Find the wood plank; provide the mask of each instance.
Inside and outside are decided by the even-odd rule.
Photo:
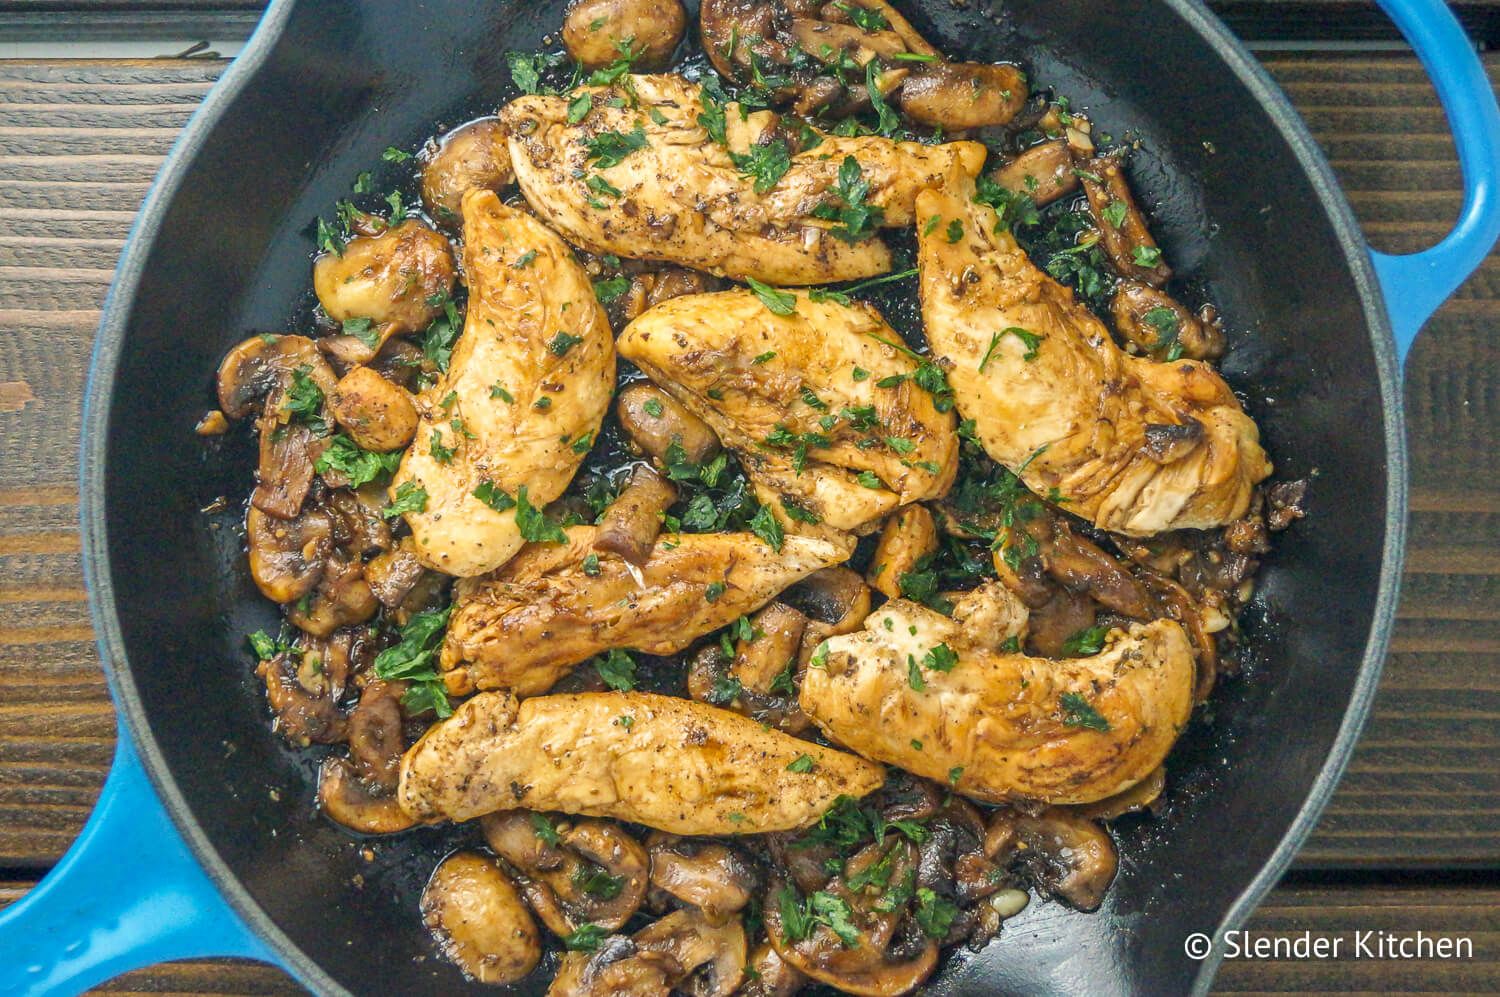
[[[148,62],[127,64],[4,64],[0,70],[0,382],[13,386],[14,410],[0,411],[0,465],[9,470],[0,488],[0,599],[8,610],[0,635],[0,866],[41,869],[60,855],[87,815],[109,756],[112,728],[82,600],[76,515],[72,505],[80,399],[94,328],[113,259],[161,155],[100,150],[113,136],[181,119],[223,66]],[[1366,742],[1303,861],[1310,866],[1480,864],[1500,861],[1500,820],[1475,802],[1497,789],[1494,769],[1473,749],[1491,743],[1500,706],[1500,653],[1491,634],[1500,588],[1500,446],[1493,429],[1500,421],[1500,342],[1492,333],[1500,297],[1500,257],[1492,257],[1417,346],[1407,380],[1418,501],[1412,522],[1412,552],[1396,645]],[[1450,147],[1430,90],[1412,59],[1401,56],[1277,54],[1265,60],[1331,147],[1347,143],[1341,174],[1376,243],[1391,250],[1412,249],[1436,238],[1458,207]],[[40,142],[60,129],[76,139],[55,157]],[[66,127],[40,109],[66,109]],[[1394,120],[1421,127],[1384,128],[1390,111]]]
[[[1500,974],[1500,888],[1462,885],[1338,886],[1293,885],[1277,888],[1251,919],[1247,930],[1274,940],[1295,938],[1303,932],[1341,940],[1341,958],[1326,960],[1229,960],[1224,963],[1214,992],[1227,995],[1332,992],[1351,994],[1491,993]],[[96,993],[129,994],[303,995],[305,991],[278,969],[238,960],[174,962],[123,976]],[[1471,938],[1474,957],[1460,960],[1384,960],[1353,957],[1355,932],[1384,931],[1405,934],[1421,931],[1431,937]],[[0,881],[0,907],[22,895],[28,883]]]

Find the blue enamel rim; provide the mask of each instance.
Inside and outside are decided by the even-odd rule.
[[[124,654],[109,575],[104,507],[104,450],[114,374],[136,288],[163,216],[217,120],[270,56],[296,0],[273,0],[243,53],[222,77],[181,135],[136,220],[105,307],[91,366],[83,422],[81,494],[84,565],[101,656],[122,724],[115,762],[98,807],[73,848],[48,878],[23,900],[0,913],[0,939],[11,957],[0,968],[0,992],[68,995],[128,970],[173,958],[232,954],[277,963],[316,993],[348,993],[276,927],[222,862],[202,831],[155,746]],[[1476,54],[1442,0],[1380,0],[1431,74],[1455,130],[1466,195],[1458,226],[1437,247],[1408,257],[1371,253],[1327,162],[1287,100],[1251,55],[1198,0],[1163,0],[1201,35],[1271,114],[1318,193],[1344,248],[1363,305],[1378,366],[1388,464],[1387,529],[1377,604],[1360,671],[1341,729],[1313,789],[1275,853],[1220,922],[1213,951],[1196,976],[1194,992],[1207,993],[1218,968],[1224,933],[1241,924],[1282,875],[1317,820],[1342,774],[1370,708],[1393,626],[1404,548],[1408,476],[1399,367],[1423,322],[1482,261],[1500,232],[1500,112]],[[145,844],[154,858],[143,877],[121,876],[121,870],[136,866]]]

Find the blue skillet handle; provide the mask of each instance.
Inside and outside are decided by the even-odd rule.
[[[1500,107],[1475,49],[1443,0],[1378,0],[1412,46],[1434,84],[1454,135],[1464,183],[1464,204],[1455,228],[1436,246],[1415,254],[1398,256],[1371,251],[1393,328],[1399,361],[1403,362],[1422,325],[1482,262],[1500,235]]]
[[[228,906],[179,835],[149,781],[125,730],[121,729],[113,766],[97,806],[76,843],[47,877],[23,899],[0,912],[0,994],[57,997],[76,994],[127,971],[167,960],[213,956],[241,956],[275,963],[272,953]]]

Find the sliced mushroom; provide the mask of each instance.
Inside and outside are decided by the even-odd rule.
[[[773,601],[752,617],[752,638],[736,641],[734,658],[730,666],[731,673],[747,689],[759,695],[772,695],[777,683],[796,662],[808,620],[803,613],[779,601]]]
[[[302,336],[263,334],[248,338],[230,350],[221,363],[216,382],[220,408],[230,419],[242,419],[254,412],[257,403],[278,388],[283,389],[291,384],[295,372],[301,371],[324,393],[331,391],[335,381],[334,374],[312,340]]]
[[[363,782],[392,794],[397,786],[401,756],[406,747],[402,729],[403,718],[400,702],[404,684],[375,680],[364,686],[358,703],[350,714],[348,722],[348,740],[354,771]]]
[[[406,391],[368,367],[356,367],[337,382],[329,396],[330,408],[335,419],[355,443],[365,450],[383,452],[403,449],[410,443],[417,430],[418,416],[412,400]]]
[[[366,834],[388,834],[400,832],[415,826],[415,821],[402,810],[395,796],[379,796],[358,779],[347,760],[332,757],[325,759],[320,769],[318,792],[319,808],[333,821],[353,831]]]
[[[251,576],[261,593],[275,603],[293,603],[312,592],[322,578],[328,557],[333,548],[332,518],[325,510],[315,507],[305,509],[294,519],[274,519],[252,505],[247,513],[246,528]]]
[[[315,669],[303,667],[308,652],[293,650],[257,664],[257,672],[265,683],[268,703],[275,717],[275,728],[292,743],[304,746],[312,743],[331,744],[343,741],[347,733],[347,723],[337,704],[333,687],[327,682],[309,681],[310,689],[303,684],[302,677],[316,675]]]
[[[1008,810],[997,811],[990,823],[985,845],[987,855],[1002,865],[1018,861],[1048,893],[1081,911],[1097,911],[1118,869],[1118,854],[1108,831],[1097,822],[1053,806],[1034,816]]]
[[[768,943],[763,942],[750,953],[747,975],[749,979],[737,993],[742,997],[791,997],[800,991],[808,982],[805,976],[781,958],[775,948]]]
[[[357,556],[349,558],[336,550],[326,562],[324,571],[317,587],[305,603],[301,599],[287,610],[287,619],[304,632],[317,636],[327,636],[339,628],[368,620],[379,610],[380,604],[363,576],[363,564]]]
[[[1073,165],[1073,154],[1066,140],[1057,139],[1040,143],[1023,151],[992,174],[992,179],[1002,187],[1014,193],[1028,195],[1039,208],[1079,189],[1079,180]]]
[[[1135,349],[1159,361],[1170,361],[1182,357],[1213,362],[1224,354],[1226,340],[1215,311],[1208,305],[1196,316],[1164,291],[1140,281],[1127,280],[1120,283],[1111,302],[1111,312],[1117,332]]]
[[[611,822],[585,819],[569,826],[541,814],[513,810],[484,816],[481,825],[488,845],[518,871],[523,894],[546,926],[558,936],[566,936],[588,923],[608,931],[618,930],[639,907],[645,896],[649,874],[649,858],[641,845]]]
[[[810,620],[804,631],[799,658],[801,665],[805,666],[820,644],[829,637],[850,633],[859,629],[870,612],[872,601],[870,588],[856,572],[844,567],[831,567],[819,570],[785,591],[781,597],[782,601],[804,613]]]
[[[1135,280],[1153,287],[1161,287],[1170,279],[1172,272],[1165,262],[1128,185],[1118,156],[1107,155],[1085,160],[1078,169],[1094,218],[1098,221],[1102,247],[1115,269],[1122,277]]]
[[[460,203],[464,193],[472,189],[486,189],[498,192],[516,181],[504,131],[496,117],[482,117],[450,130],[422,153],[421,197],[427,212],[444,227],[457,228],[461,220]]]
[[[364,577],[377,599],[388,609],[394,609],[403,603],[427,574],[428,570],[421,563],[409,538],[404,538],[390,550],[378,555],[365,564]]]
[[[922,124],[952,132],[1007,124],[1024,107],[1029,96],[1025,75],[1015,66],[999,64],[957,63],[933,63],[921,66],[902,83],[899,99],[902,110],[914,120]]]
[[[630,275],[631,283],[627,291],[606,306],[613,327],[621,328],[650,308],[674,298],[717,291],[726,286],[723,280],[701,272],[681,267],[663,266],[659,269],[647,270]],[[621,265],[627,268],[639,265],[625,260]]]
[[[677,499],[677,488],[648,467],[639,465],[633,471],[626,486],[605,512],[593,544],[596,550],[615,554],[638,567],[645,564],[651,554],[662,525],[662,515]]]
[[[915,896],[918,856],[915,847],[900,834],[892,834],[862,849],[845,863],[843,873],[818,894],[823,904],[840,910],[848,939],[836,934],[827,923],[817,923],[804,933],[792,934],[793,925],[802,918],[787,916],[806,902],[786,881],[774,881],[763,911],[768,938],[782,959],[804,975],[847,993],[883,997],[910,993],[922,984],[936,968],[939,951],[938,941],[925,936],[914,918],[909,916],[910,899]],[[905,896],[904,900],[894,904],[886,898]]]
[[[686,14],[679,0],[572,0],[568,7],[562,30],[564,44],[570,56],[586,68],[598,69],[617,61],[627,54],[637,72],[658,69],[668,64],[685,32]]]
[[[622,427],[634,445],[658,462],[665,462],[669,448],[675,443],[682,448],[684,457],[690,463],[701,464],[715,456],[721,449],[720,442],[712,429],[663,390],[648,383],[638,383],[621,390],[617,403],[617,411]]]
[[[647,841],[650,858],[650,883],[655,889],[663,891],[682,903],[701,909],[709,919],[716,922],[744,908],[751,900],[759,884],[755,871],[738,851],[727,845],[712,841],[653,832]]]
[[[702,997],[726,997],[735,991],[744,976],[747,944],[740,918],[731,918],[717,925],[698,911],[683,909],[669,914],[627,938],[609,938],[594,954],[573,953],[566,956],[548,993],[550,997],[616,997],[620,995],[665,995],[670,992]]]
[[[901,509],[887,519],[865,577],[871,586],[890,598],[901,598],[900,577],[915,570],[920,559],[938,550],[937,526],[932,515],[923,505],[909,505]]]
[[[512,882],[491,859],[474,852],[458,852],[441,861],[422,893],[420,905],[424,923],[437,941],[442,954],[477,982],[494,985],[512,983],[529,974],[537,965],[543,952],[536,925]]]
[[[313,287],[326,314],[349,330],[355,323],[362,327],[358,336],[351,331],[341,338],[339,351],[347,359],[365,362],[375,357],[391,336],[423,329],[442,312],[441,304],[455,284],[455,262],[448,240],[418,219],[409,219],[375,232],[374,220],[363,223],[368,234],[358,234],[345,245],[342,254],[325,252],[314,261]]]
[[[1096,605],[1088,595],[1069,590],[1055,585],[1048,600],[1030,609],[1026,647],[1028,652],[1042,657],[1063,658],[1068,640],[1078,633],[1094,626],[1096,619]]]
[[[385,504],[384,489],[379,486],[366,486],[356,490],[339,489],[326,494],[321,503],[332,515],[333,535],[336,548],[351,557],[360,558],[388,550],[393,546],[389,521],[381,514]]]

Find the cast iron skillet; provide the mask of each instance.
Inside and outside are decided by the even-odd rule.
[[[427,830],[373,845],[375,859],[313,811],[308,765],[267,731],[262,695],[251,681],[243,635],[275,620],[248,580],[232,518],[199,513],[213,497],[243,493],[251,447],[204,448],[191,430],[209,401],[209,376],[228,346],[254,331],[283,331],[307,285],[311,224],[389,144],[411,147],[438,122],[454,124],[484,109],[506,80],[505,51],[534,49],[560,22],[561,2],[279,0],[184,134],[141,213],[105,312],[90,381],[82,458],[84,546],[95,627],[123,724],[114,771],[84,836],[44,884],[0,917],[0,992],[71,993],[133,967],[184,956],[241,955],[279,963],[316,992],[413,993],[479,992],[433,954],[416,912],[416,896],[440,849],[466,832]],[[1218,304],[1237,334],[1224,372],[1246,396],[1285,478],[1314,474],[1310,517],[1284,537],[1246,622],[1262,660],[1216,693],[1213,726],[1196,726],[1171,761],[1172,810],[1165,819],[1121,824],[1122,871],[1102,911],[1089,917],[1037,901],[980,954],[953,957],[930,993],[1201,993],[1211,984],[1224,931],[1237,927],[1285,868],[1329,796],[1367,713],[1390,631],[1401,561],[1406,482],[1398,361],[1423,320],[1476,266],[1499,233],[1500,116],[1479,64],[1441,0],[1383,0],[1427,63],[1457,129],[1468,191],[1459,229],[1433,251],[1399,259],[1370,253],[1306,129],[1254,61],[1195,0],[1011,0],[1000,13],[936,1],[905,4],[931,39],[954,55],[1020,57],[1112,134],[1137,133],[1145,147],[1132,169],[1170,260]],[[1213,951],[1185,953],[1185,938],[1199,932],[1215,937]],[[545,989],[548,964],[527,989]]]

